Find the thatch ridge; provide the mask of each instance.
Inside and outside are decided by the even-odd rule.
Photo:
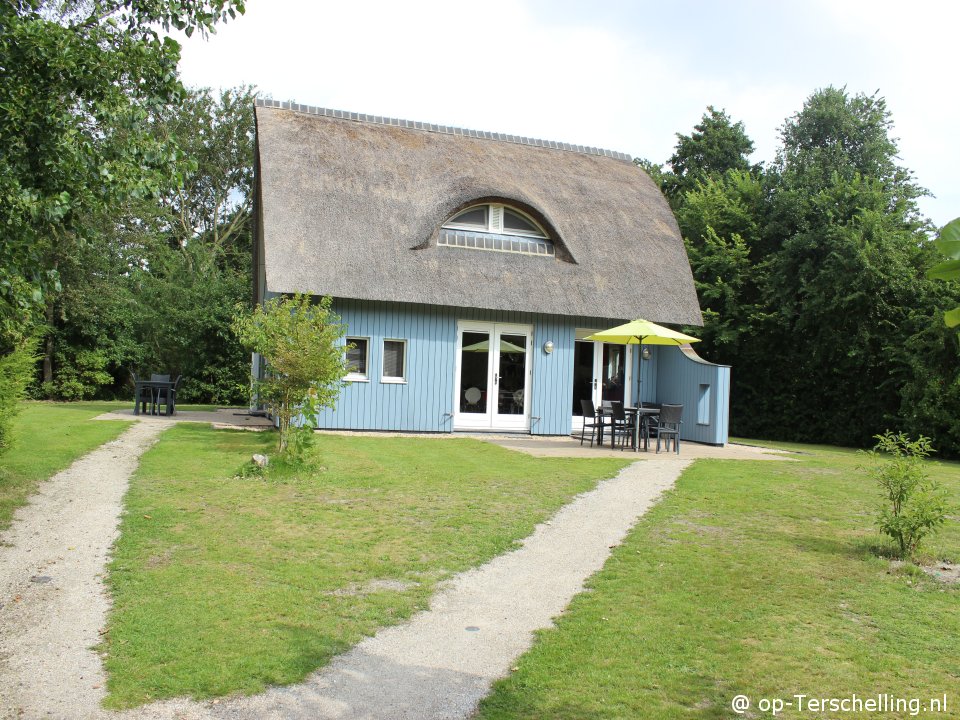
[[[574,145],[567,143],[537,139],[492,132],[472,130],[453,126],[438,125],[409,120],[357,113],[285,101],[278,101],[271,99],[255,98],[255,107],[273,108],[354,121],[395,126],[441,133],[465,136],[555,149],[586,154],[606,156],[627,162],[632,162],[631,156],[625,153],[604,149]]]

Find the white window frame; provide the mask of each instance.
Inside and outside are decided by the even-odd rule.
[[[444,223],[443,228],[470,230],[510,236],[526,237],[550,240],[550,236],[546,233],[538,222],[527,213],[513,206],[497,203],[481,203],[464,208],[458,212],[457,216],[468,211],[481,207],[486,207],[487,227],[450,221]],[[522,217],[538,228],[539,232],[526,231],[504,228],[503,221],[506,209]]]
[[[354,340],[362,340],[366,342],[365,360],[364,365],[366,369],[366,373],[348,372],[344,379],[351,382],[369,382],[370,364],[370,337],[357,335],[355,336],[349,336],[345,337],[345,342],[347,346]]]
[[[380,382],[390,384],[407,384],[408,344],[407,339],[395,338],[383,338],[381,345],[381,365]],[[403,364],[401,377],[386,376],[384,365],[386,357],[385,344],[388,342],[395,342],[403,344]]]

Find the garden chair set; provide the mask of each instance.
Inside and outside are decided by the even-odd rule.
[[[667,404],[656,406],[642,404],[638,407],[624,407],[623,403],[616,401],[605,401],[598,410],[590,399],[581,399],[583,418],[583,425],[581,433],[581,446],[585,440],[586,429],[591,431],[590,446],[593,447],[596,436],[598,446],[603,446],[605,433],[609,433],[612,448],[620,446],[621,450],[629,446],[638,452],[640,448],[640,440],[643,439],[643,449],[647,451],[651,437],[656,437],[657,441],[656,452],[659,454],[662,440],[666,450],[670,451],[670,443],[672,439],[674,451],[679,455],[680,437],[679,437],[683,405]]]
[[[161,414],[160,410],[161,406],[165,409],[163,414],[170,416],[176,413],[176,396],[182,380],[182,376],[178,376],[173,382],[169,374],[152,374],[149,380],[138,378],[136,374],[133,374],[135,389],[135,399],[134,414],[138,416],[141,412],[153,415]]]

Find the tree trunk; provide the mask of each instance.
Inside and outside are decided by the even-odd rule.
[[[48,389],[47,394],[48,399],[52,399],[53,393],[52,385],[53,381],[53,355],[55,347],[53,333],[54,309],[54,302],[48,301],[45,311],[45,315],[48,332],[44,345],[43,368],[43,382]]]

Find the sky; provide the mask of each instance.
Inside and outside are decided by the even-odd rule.
[[[944,0],[738,0],[485,0],[484,4],[446,0],[246,0],[246,12],[208,38],[184,38],[180,70],[186,85],[225,88],[251,84],[265,97],[330,108],[611,149],[664,164],[673,152],[677,133],[689,134],[710,104],[743,123],[756,148],[752,162],[772,162],[779,144],[779,130],[815,90],[831,86],[885,98],[892,116],[902,164],[936,197],[921,199],[921,211],[939,227],[960,215],[960,93],[956,92],[955,34],[960,24],[960,3]]]

